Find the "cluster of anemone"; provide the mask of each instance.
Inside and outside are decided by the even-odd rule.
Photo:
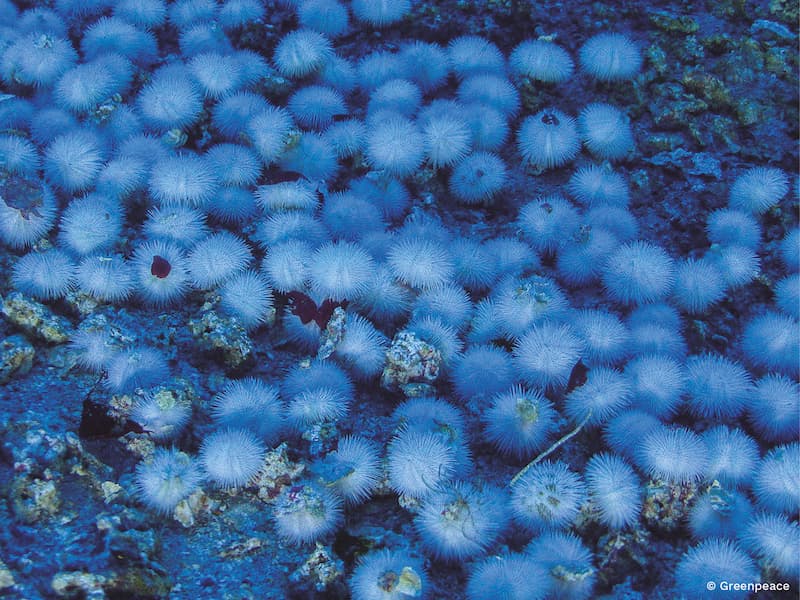
[[[180,452],[157,449],[153,458],[142,461],[136,472],[136,490],[144,503],[162,512],[171,513],[178,503],[203,484],[223,489],[246,488],[253,486],[263,466],[267,451],[281,441],[317,426],[333,424],[346,413],[352,392],[352,384],[347,374],[333,364],[314,363],[307,367],[300,366],[288,373],[279,387],[252,377],[228,382],[212,400],[210,412],[214,430],[205,437],[196,457]],[[372,494],[379,481],[379,453],[374,444],[365,438],[341,437],[337,446],[314,465],[310,477],[288,487],[277,497],[272,515],[278,532],[286,540],[299,544],[315,540],[331,532],[340,520],[342,506],[363,502]],[[149,394],[131,410],[131,418],[136,420],[150,437],[160,442],[173,441],[187,421],[192,406],[184,404],[174,406],[153,394]],[[159,423],[165,429],[169,419],[175,420],[182,416],[182,422],[170,424],[169,434],[157,435],[153,423]],[[74,341],[76,348],[100,344],[87,334]],[[137,383],[147,385],[141,378]]]
[[[443,361],[435,392],[407,399],[394,409],[391,440],[345,435],[276,496],[271,512],[277,534],[298,546],[330,538],[350,511],[383,485],[417,508],[410,530],[425,554],[449,562],[478,561],[465,590],[469,599],[523,594],[528,583],[521,573],[536,574],[542,596],[585,598],[592,594],[596,570],[591,553],[570,530],[582,512],[610,531],[640,526],[642,480],[703,487],[690,513],[689,528],[698,542],[677,562],[677,588],[691,597],[707,569],[755,580],[754,558],[790,577],[796,575],[798,493],[791,469],[797,465],[798,376],[798,229],[787,232],[779,250],[789,274],[775,284],[775,306],[748,312],[733,358],[688,348],[684,328],[759,276],[763,217],[788,194],[788,177],[775,166],[744,169],[730,186],[728,205],[707,214],[707,249],[682,256],[638,228],[625,162],[636,154],[635,123],[603,94],[636,76],[643,62],[637,45],[625,35],[607,32],[588,38],[576,54],[548,39],[524,40],[506,56],[495,43],[469,34],[445,45],[412,40],[353,60],[338,52],[337,41],[357,22],[380,30],[406,18],[412,3],[322,0],[292,2],[300,28],[282,35],[269,56],[235,47],[230,32],[264,17],[259,2],[121,2],[92,22],[79,37],[79,54],[51,9],[37,9],[1,51],[0,77],[17,92],[18,127],[0,136],[4,190],[18,196],[0,201],[0,239],[18,256],[10,274],[14,288],[43,302],[86,295],[102,305],[133,303],[157,312],[207,300],[253,335],[273,320],[297,353],[313,357],[289,368],[279,385],[250,376],[218,384],[212,402],[193,406],[158,393],[170,370],[164,354],[84,327],[71,340],[79,365],[103,376],[107,391],[137,396],[129,415],[159,446],[134,471],[136,496],[157,512],[168,513],[198,488],[253,488],[269,449],[287,438],[300,445],[336,428],[381,378],[394,334],[405,329],[433,348]],[[425,178],[437,180],[441,206],[477,211],[505,200],[517,177],[567,166],[563,188],[525,197],[516,211],[517,236],[482,239],[459,234],[413,200]],[[524,464],[558,441],[567,426],[595,430],[600,447],[581,470],[559,458],[536,462],[507,490],[476,477],[471,443],[494,449],[508,460]],[[362,555],[349,580],[354,598],[427,594],[428,576],[419,557],[398,549]],[[560,105],[524,110],[519,91],[532,84],[550,91],[576,77],[596,79],[597,97],[575,113]],[[206,411],[210,429],[195,456],[163,444],[179,442],[195,411]],[[493,557],[515,524],[535,538],[524,551]],[[163,26],[177,30],[181,55],[161,56],[152,30]],[[340,308],[338,337],[319,316],[323,306]],[[265,98],[265,84],[281,80],[291,91]],[[315,318],[306,318],[298,302],[312,303]],[[364,169],[361,177],[339,178],[351,168]],[[584,298],[600,294],[602,305]]]

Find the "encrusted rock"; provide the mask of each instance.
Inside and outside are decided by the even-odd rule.
[[[288,445],[284,442],[267,454],[262,467],[254,482],[258,489],[258,497],[265,502],[273,501],[285,486],[289,485],[301,475],[305,468],[305,464],[292,462],[288,456]]]
[[[325,328],[321,335],[321,341],[317,356],[317,360],[323,360],[329,357],[334,351],[344,336],[346,331],[347,313],[343,307],[337,306],[334,310]]]
[[[1,310],[8,320],[31,336],[49,343],[58,344],[68,341],[72,328],[67,320],[52,313],[48,307],[17,292],[11,292],[3,301]]]
[[[317,423],[310,425],[302,431],[301,438],[309,442],[309,452],[312,457],[317,457],[322,456],[333,450],[340,435],[335,423],[328,421]]]
[[[252,553],[263,547],[263,541],[260,539],[255,537],[251,537],[243,541],[235,543],[230,547],[222,551],[218,555],[222,558],[230,558],[237,559]]]
[[[57,467],[57,463],[64,459],[71,448],[65,436],[50,433],[44,429],[35,425],[24,432],[24,445],[12,448],[15,462],[15,471],[20,472],[24,470],[34,472],[39,472],[48,467]]]
[[[4,383],[16,376],[23,376],[29,372],[33,364],[33,359],[35,355],[35,349],[22,335],[14,335],[3,339],[0,343],[0,384]]]
[[[210,514],[217,508],[218,504],[214,501],[202,489],[198,489],[182,500],[178,503],[173,512],[173,518],[181,524],[185,528],[189,528],[195,525],[199,518]]]
[[[649,530],[673,531],[680,527],[685,521],[692,501],[697,494],[697,486],[693,483],[669,483],[659,480],[650,480],[645,487],[645,497],[642,509],[642,518]]]
[[[623,580],[632,573],[642,573],[647,563],[647,548],[651,541],[649,532],[637,529],[620,531],[612,532],[600,538],[597,545],[597,555],[598,576],[606,585],[612,585]]]
[[[26,476],[22,476],[15,479],[12,485],[11,497],[14,514],[23,522],[31,524],[53,516],[58,513],[61,503],[60,495],[54,480],[32,479]]]
[[[330,588],[333,584],[341,579],[344,573],[343,562],[335,556],[330,549],[317,542],[315,549],[303,564],[289,577],[292,582],[302,582],[312,586],[316,590],[321,592]]]
[[[412,332],[404,330],[396,334],[386,354],[386,363],[381,378],[381,385],[385,388],[391,390],[399,389],[405,391],[411,388],[420,388],[419,384],[429,385],[436,381],[439,375],[442,362],[442,353],[432,345],[419,338]]]
[[[105,481],[101,483],[101,487],[103,498],[104,504],[109,504],[115,500],[119,496],[123,489],[120,485],[115,482],[111,481]]]
[[[107,581],[106,577],[102,575],[76,571],[78,572],[64,572],[56,574],[51,582],[51,586],[55,594],[60,597],[69,598],[84,598],[87,600],[101,600],[107,597],[103,588]]]
[[[137,597],[158,598],[167,597],[172,586],[171,582],[163,575],[151,569],[134,568],[117,573],[112,573],[105,575],[75,571],[58,573],[54,577],[51,582],[51,586],[54,592],[58,597],[69,598],[79,598],[83,600],[103,600],[109,595],[115,598],[132,598]]]
[[[16,585],[12,572],[8,568],[2,560],[0,560],[0,591],[6,590]]]
[[[199,320],[189,320],[189,328],[192,334],[205,350],[215,355],[221,355],[225,363],[229,368],[234,369],[241,367],[252,355],[253,345],[244,327],[242,327],[236,319],[229,319],[222,317],[212,310],[207,310]]]
[[[97,312],[98,308],[103,303],[93,296],[81,290],[74,289],[67,292],[64,296],[64,300],[69,306],[77,311],[81,316],[89,316]]]
[[[136,433],[130,432],[119,438],[119,441],[123,443],[125,449],[135,455],[144,459],[152,456],[155,450],[155,443],[149,436]]]
[[[686,15],[678,15],[665,11],[654,11],[649,15],[651,23],[660,29],[669,33],[682,34],[687,35],[699,31],[699,25],[693,17]]]

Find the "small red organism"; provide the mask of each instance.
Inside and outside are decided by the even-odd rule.
[[[579,359],[572,369],[569,379],[566,391],[567,394],[575,389],[584,385],[588,379],[589,368]]]
[[[152,261],[150,271],[152,275],[160,279],[166,278],[169,274],[172,267],[168,260],[158,255],[154,255]]]
[[[309,296],[301,292],[295,291],[291,291],[287,295],[291,312],[300,319],[304,325],[313,320],[321,330],[325,329],[335,309],[340,306],[344,308],[348,305],[346,301],[338,302],[328,299],[324,300],[318,308],[316,304]]]

